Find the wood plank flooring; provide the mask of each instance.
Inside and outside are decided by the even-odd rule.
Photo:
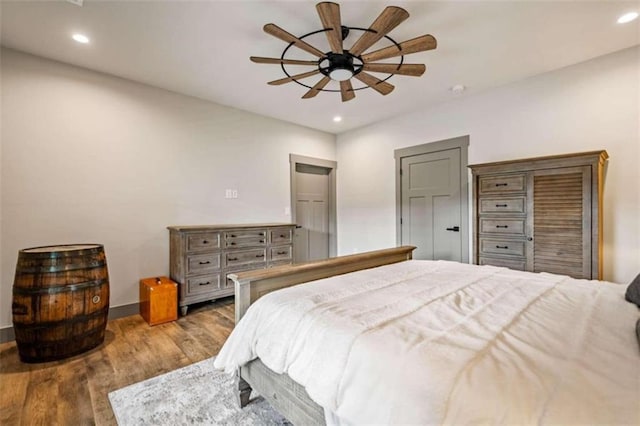
[[[97,348],[83,354],[60,361],[35,364],[22,363],[19,359],[15,342],[0,343],[0,425],[60,425],[117,425],[107,395],[111,391],[205,359],[217,354],[234,326],[234,309],[233,298],[225,298],[212,303],[197,305],[190,310],[188,315],[172,322],[151,327],[138,315],[110,321],[107,326],[105,342]]]

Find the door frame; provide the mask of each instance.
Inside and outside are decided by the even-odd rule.
[[[470,141],[469,135],[432,142],[410,147],[398,149],[394,150],[395,168],[396,210],[396,243],[398,246],[402,245],[402,199],[401,176],[401,163],[403,158],[419,155],[454,149],[460,149],[460,182],[461,204],[460,208],[461,214],[460,232],[462,248],[461,259],[463,263],[469,263],[469,237],[470,233],[469,224],[469,173],[467,168],[468,164],[468,148]]]
[[[329,176],[329,191],[328,195],[329,203],[329,256],[333,257],[337,256],[337,220],[336,197],[336,176],[337,162],[330,160],[316,158],[293,154],[289,154],[290,170],[290,190],[291,219],[294,224],[297,218],[295,195],[297,190],[296,175],[296,164],[302,164],[316,166],[329,169],[328,178]]]

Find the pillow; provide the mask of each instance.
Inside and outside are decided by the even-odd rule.
[[[635,304],[640,308],[640,273],[635,279],[631,282],[626,291],[625,295],[625,299],[630,302]]]

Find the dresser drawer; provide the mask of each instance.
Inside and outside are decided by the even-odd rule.
[[[283,228],[281,229],[274,229],[269,231],[269,241],[273,244],[291,243],[293,236],[293,230],[290,228]]]
[[[193,234],[188,234],[186,238],[187,238],[187,252],[215,249],[220,249],[220,233],[195,233]]]
[[[222,288],[227,288],[231,289],[234,288],[234,282],[227,276],[230,274],[234,274],[246,271],[249,271],[263,269],[264,267],[261,268],[260,265],[256,266],[257,265],[238,265],[235,267],[230,267],[225,270],[225,274],[223,282],[221,282]]]
[[[526,187],[526,178],[524,174],[517,175],[488,176],[479,178],[479,194],[497,194],[501,193],[524,192]]]
[[[266,266],[266,249],[253,249],[255,250],[235,251],[226,253],[225,257],[226,267],[231,268],[242,265],[256,265],[257,270],[259,264],[262,264]]]
[[[494,254],[516,256],[524,256],[525,252],[525,241],[519,240],[496,239],[480,238],[480,255],[490,254]]]
[[[225,232],[224,243],[226,248],[248,247],[253,246],[267,246],[267,231],[264,229],[253,229],[251,230],[242,230]]]
[[[187,287],[186,292],[187,296],[200,294],[205,293],[218,291],[221,287],[220,286],[220,273],[216,274],[212,274],[188,278],[187,281]]]
[[[480,218],[480,233],[492,233],[524,236],[525,224],[525,218],[508,219]]]
[[[221,263],[221,255],[219,251],[214,253],[200,254],[187,256],[187,274],[191,275],[202,274],[220,269]]]
[[[495,213],[525,213],[525,197],[496,197],[488,198],[484,197],[480,199],[479,212],[480,214]]]
[[[526,266],[525,264],[525,260],[515,259],[496,258],[486,257],[479,257],[479,265],[489,265],[509,268],[511,269],[524,271]]]
[[[292,265],[292,259],[288,259],[290,260],[274,261],[269,262],[268,268],[273,268],[283,266],[287,266]]]
[[[284,246],[269,247],[269,257],[270,261],[291,260],[292,258],[292,248],[289,244]]]

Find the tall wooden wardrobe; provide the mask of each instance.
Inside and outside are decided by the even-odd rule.
[[[473,259],[475,264],[502,266],[520,270],[563,274],[578,278],[602,279],[602,206],[603,168],[609,154],[604,151],[598,151],[471,165],[473,180]]]

